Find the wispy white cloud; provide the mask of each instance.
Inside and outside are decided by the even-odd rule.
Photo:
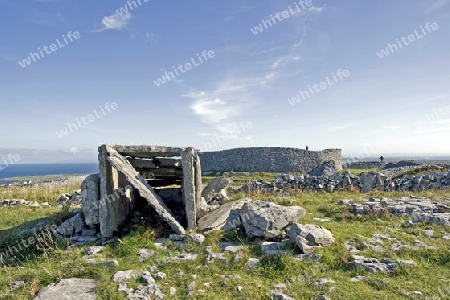
[[[105,30],[113,29],[120,30],[126,27],[131,19],[131,12],[130,14],[129,12],[122,15],[120,15],[116,13],[112,15],[103,17],[102,22],[102,28],[93,30],[93,32],[101,32]]]
[[[221,81],[214,89],[199,91],[192,89],[182,96],[192,99],[190,107],[194,114],[198,115],[203,123],[214,124],[222,123],[235,117],[241,115],[248,109],[254,105],[255,101],[254,92],[268,81],[265,77],[243,78],[237,78],[234,77]],[[220,127],[215,128],[222,132]]]
[[[387,129],[392,130],[398,129],[401,127],[399,126],[391,125],[393,126],[383,126],[383,129]]]
[[[450,3],[450,0],[438,0],[433,3],[434,4],[429,5],[426,9],[427,12],[431,12],[433,11],[442,9],[444,6]]]

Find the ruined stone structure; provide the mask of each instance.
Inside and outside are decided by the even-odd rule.
[[[222,171],[229,170],[234,170],[254,172],[297,172],[308,173],[314,168],[326,161],[334,161],[336,167],[340,170],[342,167],[342,153],[341,149],[328,149],[321,151],[310,151],[294,148],[272,147],[252,147],[248,148],[241,148],[212,152],[204,152],[199,154],[202,161],[202,166],[203,170],[218,170]]]
[[[99,147],[99,163],[100,175],[95,174],[87,177],[83,184],[83,212],[86,225],[91,226],[99,225],[101,234],[103,238],[111,237],[116,230],[130,217],[138,201],[144,199],[156,212],[165,221],[169,224],[173,231],[179,234],[184,234],[186,229],[195,230],[197,219],[197,205],[201,198],[202,186],[200,160],[195,149],[190,147],[184,148],[141,145],[143,146],[103,145]],[[170,188],[164,188],[170,185]],[[177,209],[179,213],[175,213]]]

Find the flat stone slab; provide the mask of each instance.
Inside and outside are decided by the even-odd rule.
[[[34,299],[35,300],[77,300],[81,299],[86,300],[96,300],[96,289],[99,281],[92,279],[85,279],[71,278],[69,279],[62,279],[60,282],[51,284],[46,287],[42,288]]]
[[[207,214],[203,217],[198,220],[198,229],[202,231],[207,230],[230,230],[242,224],[240,216],[242,207],[245,203],[251,202],[252,200],[248,198],[240,200],[229,202],[220,206],[219,208]]]

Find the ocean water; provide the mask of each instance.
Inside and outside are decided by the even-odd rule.
[[[3,165],[0,166],[5,169],[0,170],[0,184],[9,183],[11,182],[6,178],[16,177],[39,176],[47,175],[70,174],[83,174],[98,173],[98,163],[83,163],[81,164],[14,164],[7,166]]]

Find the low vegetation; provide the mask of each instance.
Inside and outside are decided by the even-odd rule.
[[[102,256],[120,261],[117,268],[97,267],[85,262],[83,257],[86,247],[67,248],[66,244],[47,239],[45,245],[34,245],[24,250],[19,264],[0,264],[0,299],[31,299],[40,288],[65,278],[93,278],[99,280],[98,299],[126,299],[111,278],[117,270],[148,270],[152,266],[157,266],[158,270],[167,274],[167,279],[157,282],[167,295],[171,286],[177,288],[176,296],[171,298],[182,299],[187,298],[188,285],[192,282],[192,275],[196,275],[196,295],[192,299],[270,299],[269,294],[276,284],[283,284],[283,292],[297,299],[317,299],[318,295],[325,294],[334,299],[424,299],[450,299],[450,241],[442,239],[443,232],[450,232],[450,228],[418,224],[414,227],[404,228],[400,225],[407,219],[393,217],[388,214],[370,217],[356,217],[350,207],[337,204],[342,199],[365,200],[370,197],[388,197],[392,199],[413,194],[409,192],[385,192],[373,191],[367,194],[351,191],[341,191],[334,193],[304,193],[281,196],[260,193],[249,195],[240,194],[232,195],[233,201],[246,195],[256,200],[263,200],[285,205],[298,205],[307,209],[307,215],[299,222],[322,225],[334,234],[336,241],[332,246],[318,250],[323,256],[321,261],[297,261],[289,256],[269,256],[262,254],[257,242],[247,238],[242,228],[226,232],[216,232],[206,235],[206,240],[201,247],[191,243],[188,250],[199,254],[196,262],[182,263],[169,262],[165,258],[187,250],[173,244],[166,250],[158,250],[153,243],[160,233],[153,228],[142,226],[133,226],[130,235],[122,236],[117,244],[108,245]],[[345,241],[352,238],[358,243],[362,243],[376,233],[385,233],[413,245],[417,238],[438,250],[403,250],[395,252],[386,247],[383,252],[375,252],[370,249],[362,249],[360,254],[367,257],[414,260],[418,267],[400,267],[393,274],[371,273],[352,267],[349,261],[350,254],[344,246]],[[60,208],[1,207],[0,235],[9,239],[0,239],[0,253],[14,242],[11,237],[20,230],[32,227],[41,220],[51,218],[56,223],[68,214]],[[74,186],[61,186],[54,190],[25,188],[13,190],[0,190],[0,199],[19,198],[41,202],[55,203],[61,193],[79,189]],[[204,247],[208,245],[213,246],[214,252],[219,252],[216,243],[220,241],[240,242],[245,246],[242,261],[235,265],[231,261],[226,265],[219,262],[207,263]],[[413,195],[431,198],[450,197],[450,191],[423,191]],[[139,248],[156,249],[159,253],[141,263],[137,254]],[[328,292],[329,286],[320,288],[313,284],[319,278],[330,278],[336,282],[334,291]],[[272,180],[275,174],[269,173],[251,174],[237,179],[239,184],[251,178]],[[262,265],[249,271],[244,265],[249,257],[259,257]],[[25,286],[11,292],[9,284],[18,280],[26,280]],[[435,239],[423,235],[424,229],[434,229]],[[351,282],[350,278],[359,275],[367,276],[363,282]],[[229,274],[239,275],[241,279],[226,279],[221,276]],[[140,279],[136,279],[129,287],[140,285]],[[329,222],[320,222],[313,218],[328,218]],[[212,177],[204,177],[205,184]],[[243,287],[242,292],[237,290],[238,285]],[[415,295],[414,291],[420,292],[423,296]],[[293,243],[289,249],[295,249]]]

